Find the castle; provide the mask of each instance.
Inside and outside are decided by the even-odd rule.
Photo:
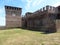
[[[27,12],[24,17],[21,17],[22,9],[22,8],[15,7],[9,6],[5,6],[6,16],[6,28],[9,28],[20,27],[28,29],[32,29],[41,31],[50,32],[59,32],[60,26],[60,6],[56,7],[51,6],[47,5],[48,6],[44,7],[43,8],[32,13],[31,12]]]

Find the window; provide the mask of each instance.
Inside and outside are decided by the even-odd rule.
[[[9,15],[11,14],[11,11],[9,11],[5,12]]]
[[[13,12],[12,16],[16,16],[15,12],[14,14]]]
[[[60,14],[57,14],[56,18],[59,19],[60,19]]]
[[[58,10],[60,13],[60,7],[59,5]]]

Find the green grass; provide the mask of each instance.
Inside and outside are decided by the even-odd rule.
[[[20,29],[14,28],[16,29],[12,29],[0,30],[0,45],[60,45],[60,33],[53,33],[47,34],[43,34],[43,32],[32,31],[28,30]]]

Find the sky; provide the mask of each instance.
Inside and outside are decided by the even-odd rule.
[[[40,9],[41,8],[47,6],[45,5],[55,6],[55,7],[60,5],[60,0],[0,0],[0,26],[5,26],[6,24],[6,20],[5,15],[6,17],[5,12],[4,6],[6,5],[11,6],[18,7],[22,8],[22,16],[24,16],[26,12],[33,12]]]

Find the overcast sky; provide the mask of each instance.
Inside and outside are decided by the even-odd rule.
[[[6,21],[5,23],[5,11],[4,7],[5,5],[12,6],[21,7],[22,9],[22,15],[23,15],[27,12],[33,12],[41,8],[46,6],[47,5],[55,6],[55,7],[59,5],[60,5],[60,0],[0,0],[0,26],[3,25],[5,25]]]

